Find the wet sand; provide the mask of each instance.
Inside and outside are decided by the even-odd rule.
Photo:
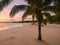
[[[0,45],[60,45],[60,25],[50,24],[47,25],[42,27],[42,33],[41,31],[42,35],[42,41],[39,41],[38,38],[38,26],[36,25],[25,25],[21,27],[16,27],[11,29],[0,31]]]

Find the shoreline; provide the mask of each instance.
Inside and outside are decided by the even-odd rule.
[[[1,26],[0,31],[6,31],[6,30],[10,30],[11,29],[17,28],[20,27],[20,28],[26,26],[26,25],[30,25],[31,23],[29,23],[27,24],[27,23],[20,23],[20,24],[18,23],[16,24],[15,22],[15,25],[8,25],[8,26],[5,26],[3,25],[3,26]],[[18,26],[17,24],[19,24]],[[12,23],[13,24],[13,23]],[[5,25],[6,25],[6,24]]]

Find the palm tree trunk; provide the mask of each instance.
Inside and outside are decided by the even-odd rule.
[[[43,17],[41,13],[41,11],[37,10],[36,13],[37,11],[36,17],[38,21],[38,40],[42,40],[41,32],[41,28],[42,18]]]
[[[38,40],[42,40],[41,31],[41,22],[38,22],[38,33],[39,31],[38,36]]]
[[[34,13],[32,16],[32,21],[34,21]]]

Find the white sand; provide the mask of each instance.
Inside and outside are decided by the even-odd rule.
[[[60,45],[60,25],[51,24],[53,25],[49,25],[42,27],[42,39],[44,40],[41,41],[37,40],[38,36],[38,29],[37,25],[32,25],[34,26],[30,25],[25,25],[22,27],[17,27],[12,29],[1,31],[0,32],[0,45]]]

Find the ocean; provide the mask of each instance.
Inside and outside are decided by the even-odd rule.
[[[0,31],[1,31],[13,28],[21,26],[19,27],[21,27],[25,24],[22,23],[0,23]]]

